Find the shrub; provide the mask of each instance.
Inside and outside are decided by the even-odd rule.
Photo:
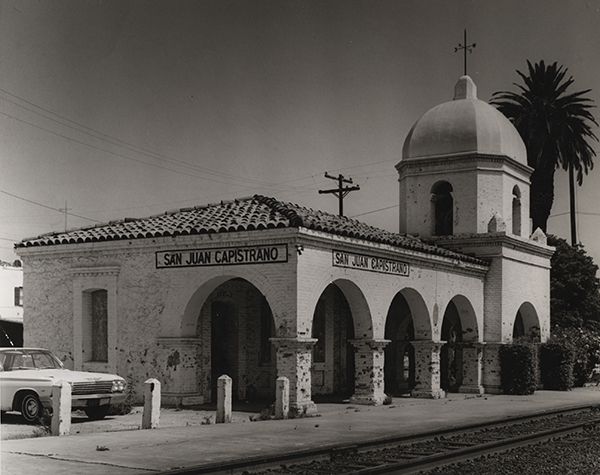
[[[501,386],[505,394],[524,395],[534,394],[536,387],[536,350],[534,345],[518,343],[520,344],[510,344],[504,345],[500,348]]]
[[[567,346],[572,350],[574,359],[573,374],[575,387],[583,386],[589,380],[592,370],[596,364],[600,363],[600,331],[594,328],[579,328],[575,327],[567,328],[555,327],[552,333],[551,342]]]
[[[568,346],[560,343],[552,342],[542,344],[540,351],[540,358],[541,378],[544,389],[553,390],[568,390],[572,388],[574,383],[573,373],[574,359],[574,355],[572,349]]]

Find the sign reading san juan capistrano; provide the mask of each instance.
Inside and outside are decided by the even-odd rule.
[[[277,244],[275,245],[247,246],[235,247],[179,250],[163,251],[156,252],[156,268],[171,268],[186,267],[254,264],[279,263],[287,262],[288,258],[287,249],[287,244]]]
[[[352,253],[336,250],[332,250],[332,258],[333,266],[340,267],[358,269],[368,271],[405,276],[409,276],[410,267],[408,263],[400,261],[378,257]]]

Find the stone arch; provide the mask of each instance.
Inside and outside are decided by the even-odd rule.
[[[317,340],[313,350],[313,361],[311,378],[312,382],[311,394],[344,399],[353,394],[355,382],[355,372],[354,349],[351,343],[355,337],[357,325],[354,312],[364,310],[366,303],[362,294],[355,285],[349,285],[347,281],[339,280],[329,284],[320,294],[313,315],[311,326],[311,336]]]
[[[448,181],[441,180],[435,183],[431,189],[431,200],[432,234],[435,236],[453,235],[454,208],[453,187]]]
[[[431,340],[432,335],[430,318],[425,302],[420,294],[412,288],[404,288],[395,295],[389,307],[386,317],[384,338],[390,341],[385,348],[384,367],[384,390],[387,395],[396,395],[408,393],[415,387],[415,350],[411,342],[415,340]]]
[[[210,280],[194,292],[186,308],[186,312],[195,316],[195,338],[199,342],[196,357],[196,376],[200,392],[205,401],[215,401],[217,378],[223,374],[230,376],[233,381],[232,395],[235,400],[271,400],[274,395],[276,372],[276,353],[269,340],[277,335],[272,310],[266,295],[252,282],[239,277],[219,276]]]
[[[513,325],[513,341],[516,339],[523,339],[532,342],[541,343],[541,335],[539,318],[535,307],[529,302],[524,302],[517,311]]]
[[[412,288],[406,287],[399,292],[406,301],[410,309],[412,317],[415,336],[415,340],[432,340],[432,328],[430,315],[424,299],[418,291]]]
[[[364,294],[357,284],[347,279],[335,279],[325,284],[320,292],[315,293],[316,299],[312,308],[312,314],[313,318],[308,329],[310,334],[312,334],[312,326],[314,322],[314,315],[318,302],[326,288],[334,284],[343,294],[349,306],[353,321],[355,338],[360,339],[369,339],[373,338],[373,323],[370,308]]]
[[[264,277],[257,275],[250,276],[242,274],[228,274],[213,277],[202,283],[197,286],[189,298],[186,305],[182,316],[180,336],[185,337],[194,337],[196,333],[196,329],[198,316],[201,309],[209,295],[218,287],[229,280],[238,279],[242,279],[247,281],[251,284],[264,296],[273,312],[274,318],[277,319],[278,312],[275,303],[275,291]],[[280,336],[280,330],[276,320],[276,336]]]
[[[441,340],[445,342],[441,349],[440,360],[440,370],[441,388],[448,392],[458,392],[463,383],[464,367],[464,345],[479,342],[479,332],[475,312],[468,298],[462,295],[457,295],[451,299],[446,308],[443,316],[441,332]]]

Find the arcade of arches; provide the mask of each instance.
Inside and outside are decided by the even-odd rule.
[[[448,392],[483,392],[482,373],[483,345],[479,343],[477,320],[470,302],[463,296],[456,296],[448,303],[443,314],[439,342],[432,339],[430,318],[421,296],[413,289],[405,289],[395,295],[390,304],[385,320],[384,339],[355,339],[356,318],[343,288],[348,292],[349,285],[331,283],[322,292],[315,306],[312,324],[312,337],[291,351],[286,338],[280,338],[276,331],[276,321],[266,297],[248,280],[233,278],[217,286],[202,303],[197,322],[197,336],[200,341],[197,377],[206,401],[215,400],[217,378],[225,373],[233,379],[233,395],[235,399],[245,401],[273,401],[276,375],[287,372],[285,359],[293,355],[295,370],[302,368],[297,359],[303,357],[310,374],[310,389],[299,387],[304,397],[304,408],[315,400],[343,401],[349,399],[357,403],[380,404],[386,396],[441,397]],[[539,342],[539,324],[534,307],[525,302],[518,310],[514,323],[513,337],[535,339],[536,331]]]

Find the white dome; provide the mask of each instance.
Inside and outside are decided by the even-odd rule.
[[[403,150],[403,158],[421,158],[469,153],[503,155],[527,165],[526,148],[518,132],[506,117],[494,107],[476,98],[476,86],[469,76],[461,76],[455,87],[454,100],[440,104],[427,111],[412,127],[404,143]]]

